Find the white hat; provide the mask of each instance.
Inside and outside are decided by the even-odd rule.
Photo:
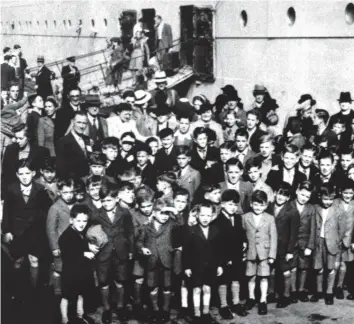
[[[162,83],[167,82],[166,73],[163,71],[157,71],[155,74],[155,75],[154,79],[155,83]]]
[[[138,90],[134,92],[135,100],[135,104],[141,105],[146,103],[147,102],[151,99],[151,94],[149,92],[142,90]]]

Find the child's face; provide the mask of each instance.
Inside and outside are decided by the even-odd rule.
[[[159,192],[163,192],[169,185],[166,181],[160,180],[158,180],[156,186],[156,187]]]
[[[101,200],[102,206],[105,210],[106,211],[111,211],[115,209],[119,199],[116,197],[115,197],[108,196],[102,199]]]
[[[352,180],[354,180],[354,168],[352,167],[348,172],[348,178]]]
[[[284,167],[288,170],[292,169],[296,164],[298,161],[298,156],[296,154],[288,152],[287,152],[282,156],[283,164],[284,162]]]
[[[91,183],[87,188],[87,192],[90,197],[94,200],[96,201],[100,199],[99,195],[99,191],[101,187],[101,184]]]
[[[347,203],[350,203],[348,202],[352,201],[354,194],[354,189],[348,188],[350,189],[346,189],[342,191],[341,195],[343,200]]]
[[[200,210],[197,217],[201,226],[206,227],[208,227],[213,218],[213,212],[212,208],[202,206],[201,208],[200,206]]]
[[[79,213],[75,218],[70,218],[70,222],[72,226],[76,231],[81,232],[84,230],[87,225],[88,221],[88,215],[83,213]]]
[[[126,188],[125,189],[120,191],[118,194],[118,198],[124,203],[129,205],[133,203],[135,198],[135,195],[134,190],[133,190]]]
[[[152,201],[144,201],[140,203],[139,208],[140,211],[143,215],[148,217],[151,216],[153,209],[154,205]]]
[[[98,165],[92,164],[94,165],[90,165],[90,171],[92,175],[98,176],[102,176],[104,175],[105,167],[102,165],[100,165],[96,164]]]
[[[278,191],[275,196],[275,201],[278,206],[282,206],[284,204],[289,201],[290,197],[285,195],[282,193]]]
[[[223,148],[221,149],[220,150],[220,159],[222,163],[227,163],[225,162],[231,158],[233,154],[232,154],[231,150]]]
[[[212,111],[210,110],[209,110],[205,111],[205,112],[201,114],[201,119],[203,122],[207,122],[211,121],[212,117]]]
[[[251,206],[254,213],[254,214],[259,215],[261,214],[265,211],[267,207],[267,203],[251,202]]]
[[[177,158],[177,162],[178,166],[182,169],[188,165],[191,159],[191,158],[187,156],[184,154],[180,155],[178,155]]]
[[[118,149],[116,148],[106,148],[108,149],[103,149],[103,151],[102,151],[106,156],[108,161],[113,161],[117,158],[118,154]]]
[[[351,103],[347,102],[342,102],[341,101],[340,106],[341,111],[345,111],[344,112],[349,110],[351,107]]]
[[[247,129],[251,130],[255,128],[257,125],[259,121],[258,120],[257,116],[253,115],[254,114],[249,114],[247,117]]]
[[[300,205],[304,205],[305,204],[310,200],[311,196],[311,192],[309,191],[304,189],[300,190],[298,189],[296,192],[296,197],[297,201]]]
[[[22,167],[24,168],[19,168],[16,174],[21,184],[25,186],[29,186],[32,182],[33,178],[35,175],[35,171],[30,170],[28,167]]]
[[[236,118],[234,114],[232,113],[228,113],[224,120],[224,121],[227,126],[230,127],[234,126],[236,123]]]
[[[307,168],[308,167],[311,165],[314,159],[314,151],[310,150],[304,150],[301,155],[301,162],[302,166]]]
[[[188,118],[181,118],[179,122],[179,128],[180,132],[184,134],[187,133],[190,127],[190,122]]]
[[[149,145],[151,149],[152,156],[156,155],[156,154],[158,150],[158,143],[154,141],[152,142],[150,142]]]
[[[56,178],[56,171],[54,170],[55,171],[49,170],[45,170],[41,169],[41,174],[46,182],[48,183],[52,183]]]
[[[170,136],[167,136],[161,139],[161,143],[163,147],[163,148],[168,149],[173,145],[174,140],[173,135],[168,135]]]
[[[184,211],[188,204],[188,196],[186,195],[177,195],[174,199],[174,206],[178,212],[180,212]]]
[[[223,201],[221,205],[223,209],[229,215],[234,215],[236,212],[238,207],[236,203],[233,201],[225,201],[224,203]]]
[[[263,158],[267,158],[271,155],[274,150],[274,145],[270,142],[260,143],[260,152]]]
[[[232,184],[236,184],[239,180],[241,176],[242,171],[238,168],[239,167],[235,165],[231,165],[228,167],[227,176],[228,182],[230,182]]]
[[[253,167],[248,171],[248,175],[251,181],[254,182],[255,182],[260,179],[261,173],[259,168],[257,167]]]
[[[125,122],[129,122],[132,116],[132,112],[130,111],[121,111],[123,112],[119,113],[119,115],[122,121]]]
[[[199,100],[195,100],[193,103],[193,107],[194,107],[196,111],[199,111],[201,106],[203,103]]]
[[[72,186],[63,186],[63,188],[62,189],[58,191],[58,193],[62,200],[67,204],[71,204],[73,202],[74,196],[74,187]]]
[[[332,196],[324,196],[324,194],[321,198],[321,203],[324,208],[328,208],[332,206],[334,199],[334,195]]]
[[[345,130],[345,125],[338,123],[337,123],[333,125],[332,130],[336,135],[338,135],[342,134]]]
[[[324,158],[319,161],[319,168],[321,175],[325,177],[329,176],[332,172],[334,164],[333,164],[331,159],[329,158]]]
[[[208,138],[206,134],[204,133],[200,134],[199,134],[195,140],[196,143],[199,148],[206,148],[208,143]]]
[[[161,224],[165,224],[169,219],[169,213],[165,211],[161,210],[162,211],[156,211],[154,217],[156,220],[157,221]]]
[[[353,163],[353,158],[351,154],[342,154],[340,159],[340,163],[343,170],[348,170],[349,166],[349,165]]]
[[[221,191],[220,189],[216,189],[211,192],[205,194],[205,198],[211,202],[215,204],[220,204],[221,198]]]
[[[237,136],[236,139],[236,147],[239,152],[240,152],[244,151],[247,147],[248,145],[248,141],[246,137],[244,136]]]
[[[121,147],[123,151],[127,153],[130,152],[133,146],[134,145],[128,142],[123,142],[125,143],[122,143]]]
[[[147,164],[149,157],[148,153],[144,151],[141,151],[137,153],[137,161],[138,165],[143,166]]]

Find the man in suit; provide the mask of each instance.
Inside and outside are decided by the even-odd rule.
[[[236,131],[235,138],[235,143],[236,149],[235,156],[244,166],[248,159],[249,159],[255,156],[256,154],[251,148],[249,144],[249,134],[246,129],[242,128],[241,128]]]
[[[71,132],[58,141],[56,149],[58,175],[63,176],[68,176],[73,175],[83,177],[89,173],[89,168],[87,156],[92,150],[89,138],[83,134],[88,124],[88,116],[83,112],[76,112],[72,122],[73,122],[73,126]]]
[[[327,128],[327,123],[329,119],[329,114],[327,110],[321,109],[316,109],[314,114],[313,117],[313,123],[317,128],[317,133],[315,137],[315,142],[316,144],[320,144],[322,142],[327,142],[327,147],[338,144],[338,140],[336,135],[331,129]]]
[[[8,90],[11,82],[16,81],[15,70],[16,69],[9,64],[9,63],[12,58],[12,55],[6,55],[4,57],[4,61],[1,65],[1,90]],[[16,56],[13,55],[15,58]]]
[[[155,159],[155,163],[158,173],[161,174],[167,171],[174,171],[177,167],[177,163],[176,148],[174,144],[174,134],[171,128],[165,128],[158,133],[159,137],[161,141],[162,147],[157,153]]]
[[[108,128],[106,120],[102,117],[99,117],[99,109],[101,105],[100,99],[98,95],[86,95],[85,100],[84,109],[86,110],[89,123],[87,128],[85,130],[84,134],[90,138],[93,142],[95,146],[100,144],[104,138],[108,136]]]
[[[81,90],[78,88],[74,88],[70,90],[69,89],[68,100],[65,104],[63,101],[61,108],[57,112],[55,121],[54,142],[55,143],[63,137],[67,132],[69,128],[72,119],[77,111],[83,111],[80,101],[81,94]]]
[[[38,71],[36,77],[36,88],[37,94],[41,96],[44,100],[49,96],[53,96],[53,91],[51,81],[55,78],[55,74],[44,65],[45,60],[43,56],[38,56],[37,61],[38,67]]]
[[[22,56],[21,46],[15,43],[13,52],[17,57],[17,64],[16,71],[17,77],[19,81],[19,85],[21,93],[22,95],[24,88],[24,82],[26,71],[26,70],[28,66],[26,61]]]
[[[262,131],[259,127],[259,126],[261,122],[261,114],[259,110],[257,109],[253,109],[247,112],[247,118],[246,122],[247,126],[247,130],[249,137],[249,143],[251,148],[253,152],[259,153],[259,147],[260,143],[259,141],[260,137],[267,134],[266,132]]]
[[[155,41],[156,55],[159,62],[161,68],[166,70],[167,66],[167,59],[166,55],[172,46],[173,45],[172,30],[170,25],[162,21],[162,17],[160,15],[156,15],[158,16],[155,16]]]
[[[299,162],[297,166],[297,170],[303,173],[309,181],[313,183],[314,180],[319,171],[317,167],[313,164],[316,154],[316,148],[314,145],[310,144],[304,144],[306,145],[301,148],[301,154]]]
[[[176,152],[177,162],[179,169],[177,172],[177,184],[182,187],[188,190],[190,197],[190,201],[193,201],[195,193],[199,186],[201,182],[201,177],[200,173],[189,165],[191,160],[191,151],[188,146],[178,146]]]
[[[354,111],[352,108],[352,100],[350,92],[342,92],[340,93],[340,97],[338,100],[340,107],[341,111],[331,116],[328,127],[330,129],[332,129],[333,123],[335,119],[341,118],[345,121],[346,133],[347,131],[348,133],[351,128],[351,124],[352,120],[354,117]]]
[[[156,89],[152,90],[151,93],[152,100],[151,105],[153,107],[157,106],[155,105],[167,104],[169,108],[174,109],[174,108],[176,104],[179,99],[179,96],[176,90],[168,87],[166,72],[164,71],[156,71],[155,75],[154,76],[154,81],[156,85]]]
[[[75,66],[76,58],[73,56],[67,58],[68,64],[68,65],[63,66],[61,73],[61,75],[63,79],[63,91],[62,96],[63,94],[63,99],[66,99],[69,91],[70,89],[77,88],[79,84],[80,80],[80,74],[79,69]]]

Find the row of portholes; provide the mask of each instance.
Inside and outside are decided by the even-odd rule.
[[[345,11],[345,19],[346,23],[350,25],[354,23],[354,3],[350,3],[346,6]],[[289,26],[293,26],[295,24],[296,18],[296,12],[294,8],[290,7],[287,11],[287,21]],[[240,14],[240,22],[241,28],[245,28],[247,26],[248,20],[248,15],[246,11],[242,10]]]
[[[37,20],[35,24],[33,21],[33,25],[31,21],[22,21],[24,22],[18,21],[17,24],[21,29],[23,27],[32,28],[32,25],[36,26],[36,24],[38,28],[40,25],[40,21]],[[11,26],[12,30],[16,28],[16,23],[17,22],[14,21],[10,22],[1,22],[1,26]],[[68,28],[72,27],[72,22],[69,18],[69,20],[64,20],[62,21],[62,25],[64,28]],[[49,28],[50,23],[49,25],[48,19],[44,21],[44,27]],[[103,22],[104,26],[107,27],[108,25],[108,20],[104,17]],[[95,27],[96,25],[95,19],[91,19],[91,27]],[[54,29],[58,27],[57,21],[53,19],[53,23]],[[83,23],[82,19],[79,19],[78,25],[81,26]]]

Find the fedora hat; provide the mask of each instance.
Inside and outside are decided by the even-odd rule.
[[[235,87],[229,84],[226,85],[220,89],[224,92],[223,93],[227,95],[232,92],[236,90],[237,89],[233,88]]]
[[[314,100],[310,94],[303,94],[298,101],[298,105],[299,104],[296,108],[296,110],[301,110],[308,109],[316,105],[316,100]]]
[[[86,108],[93,107],[100,107],[101,105],[101,101],[99,95],[93,94],[89,94],[91,95],[87,95],[83,96],[84,107]]]
[[[37,57],[37,62],[40,63],[44,63],[45,59],[43,58],[45,57],[41,55]]]
[[[338,99],[339,103],[344,102],[350,102],[350,103],[354,100],[352,100],[350,92],[341,92],[340,94],[340,98]]]
[[[71,57],[67,57],[66,60],[70,62],[75,63],[76,59],[75,56],[69,56]]]
[[[140,105],[144,104],[150,100],[151,98],[151,93],[143,90],[138,90],[134,92],[135,100],[135,104]]]
[[[254,88],[253,93],[254,95],[261,94],[265,94],[267,91],[266,87],[263,85],[256,84]]]
[[[234,90],[226,94],[227,96],[227,100],[230,101],[240,101],[241,99],[239,98],[237,90]]]
[[[167,82],[167,79],[165,71],[157,71],[155,74],[154,79],[155,83],[163,83]]]

